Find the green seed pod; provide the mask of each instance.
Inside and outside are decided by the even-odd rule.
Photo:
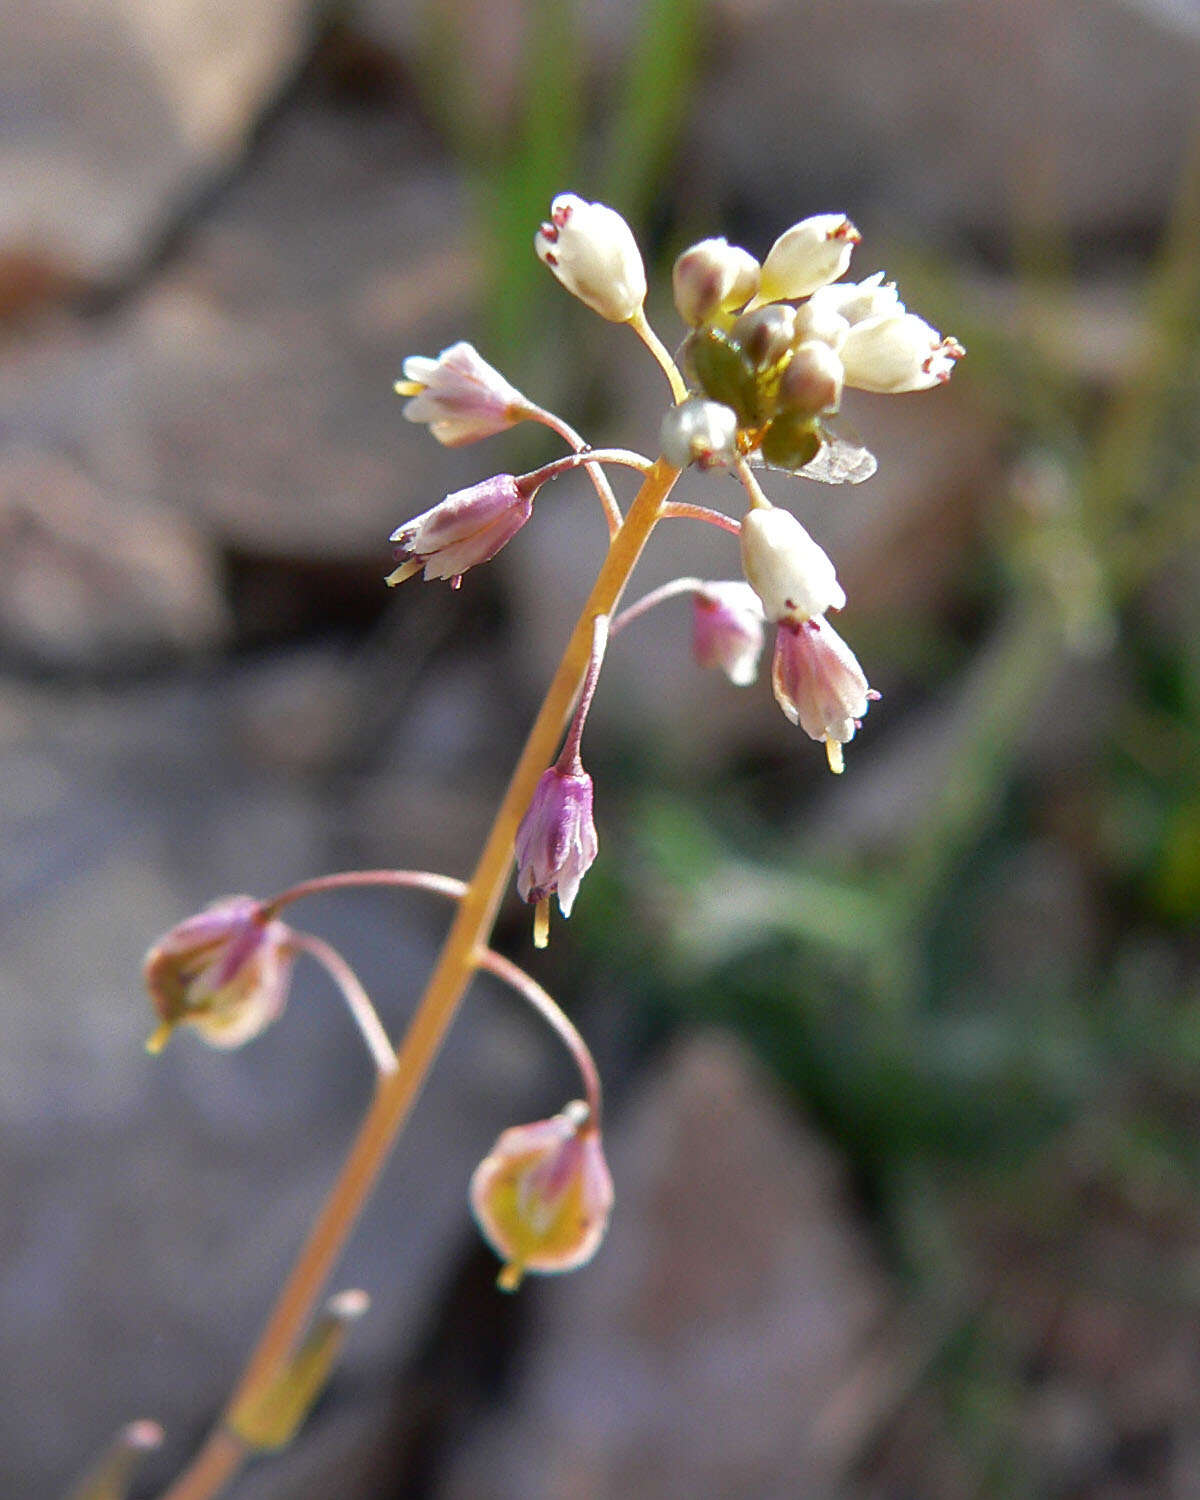
[[[821,450],[822,440],[816,424],[810,417],[798,412],[785,412],[775,417],[767,429],[761,444],[762,457],[769,463],[783,469],[797,470],[813,460]]]
[[[685,362],[701,389],[710,399],[732,408],[737,415],[740,426],[758,426],[765,418],[764,402],[754,367],[740,348],[725,334],[714,328],[704,328],[692,333],[685,346]]]

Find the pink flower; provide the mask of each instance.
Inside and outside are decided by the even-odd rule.
[[[749,685],[755,681],[764,640],[763,611],[758,597],[748,584],[738,581],[707,583],[693,593],[693,624],[692,645],[694,658],[702,667],[719,669],[737,686]]]
[[[822,616],[814,616],[804,621],[785,619],[780,622],[777,633],[772,676],[775,698],[790,721],[803,729],[811,738],[825,743],[831,769],[839,773],[843,769],[841,746],[852,739],[870,703],[880,695],[869,688],[864,674],[852,651]]]
[[[433,436],[442,444],[454,447],[468,444],[505,430],[528,416],[531,404],[467,342],[459,341],[441,352],[436,359],[416,355],[404,359],[403,379],[395,383],[396,393],[410,397],[402,411],[406,419],[416,423],[428,423]]]
[[[554,1118],[505,1130],[472,1176],[469,1194],[471,1207],[484,1237],[505,1263],[497,1283],[505,1290],[516,1290],[525,1272],[557,1273],[575,1269],[591,1259],[605,1234],[613,1200],[613,1189],[599,1134],[584,1104],[577,1100]]]
[[[567,771],[555,765],[542,774],[515,838],[518,892],[525,901],[535,905],[556,892],[563,917],[569,917],[584,875],[594,861],[599,847],[593,819],[593,781],[582,765]]]
[[[248,895],[226,897],[174,927],[149,950],[144,963],[144,979],[162,1024],[148,1044],[152,1051],[160,1050],[177,1024],[192,1024],[210,1045],[225,1048],[237,1047],[257,1035],[283,1012],[293,963],[290,931],[284,923],[267,917],[263,904]]]
[[[402,564],[385,579],[392,587],[424,568],[425,580],[449,579],[452,587],[458,587],[463,574],[470,568],[493,558],[528,520],[532,512],[532,494],[511,474],[501,474],[449,495],[437,505],[400,526],[389,537],[397,546],[395,557]]]

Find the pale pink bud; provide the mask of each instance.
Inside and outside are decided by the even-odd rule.
[[[684,251],[675,262],[672,279],[675,304],[683,320],[690,325],[699,326],[720,315],[743,307],[758,290],[760,268],[756,259],[745,250],[728,244],[724,237],[704,240]]]
[[[436,359],[418,355],[406,358],[403,366],[404,378],[393,387],[399,395],[410,397],[402,412],[408,421],[428,424],[435,439],[450,447],[465,445],[503,431],[528,416],[531,404],[465,340],[443,350]]]
[[[785,619],[778,626],[771,679],[777,702],[790,721],[803,729],[811,738],[825,743],[831,768],[837,773],[842,770],[841,746],[852,739],[871,701],[880,696],[868,687],[867,680],[854,654],[823,617],[817,616],[804,621]]]
[[[437,505],[400,526],[391,535],[390,540],[397,545],[394,557],[402,564],[384,580],[393,587],[423,568],[425,580],[449,579],[452,587],[458,587],[463,574],[470,568],[493,558],[531,517],[533,492],[512,474],[501,474],[449,495]]]
[[[856,388],[879,393],[896,393],[927,389],[949,380],[955,361],[966,352],[954,338],[943,336],[915,314],[901,312],[851,325],[841,348],[846,384]]]
[[[556,764],[542,774],[515,838],[518,892],[525,901],[535,905],[557,892],[559,908],[565,918],[570,915],[583,877],[597,856],[598,842],[593,819],[593,781],[581,765],[575,770],[561,770]]]
[[[535,237],[535,251],[561,283],[574,295],[607,320],[626,323],[639,312],[646,298],[647,284],[641,255],[629,225],[616,211],[600,203],[589,203],[573,194],[561,194],[552,201],[550,221],[543,223]]]
[[[146,986],[162,1024],[147,1045],[153,1051],[160,1050],[177,1024],[192,1024],[213,1047],[233,1048],[256,1036],[281,1013],[285,1005],[293,961],[290,931],[284,923],[268,917],[262,903],[249,896],[239,895],[222,899],[173,928],[150,949],[143,964]]]
[[[604,1237],[613,1201],[613,1188],[598,1131],[582,1101],[574,1101],[557,1117],[505,1130],[472,1176],[468,1198],[482,1234],[505,1264],[497,1282],[503,1290],[515,1290],[526,1272],[558,1273],[576,1269],[590,1260]]]
[[[796,307],[795,322],[796,337],[798,341],[820,340],[830,346],[835,352],[839,350],[849,328],[849,321],[829,305],[818,300],[821,295],[820,291]]]
[[[742,520],[741,545],[744,575],[761,600],[767,621],[775,622],[785,618],[802,620],[845,605],[845,594],[837,581],[835,569],[830,559],[790,511],[772,506],[754,506]]]
[[[660,428],[660,451],[672,466],[682,469],[693,463],[702,469],[733,464],[737,457],[738,418],[732,408],[703,397],[694,396],[666,409]]]
[[[805,297],[844,274],[854,247],[862,238],[854,225],[843,214],[827,214],[809,217],[793,226],[776,240],[763,263],[757,301],[764,303]]]
[[[693,655],[700,666],[722,670],[732,683],[740,687],[755,682],[764,641],[763,612],[758,596],[748,584],[740,581],[706,583],[693,593]]]
[[[824,341],[813,339],[799,343],[780,379],[777,396],[777,404],[780,410],[811,416],[834,412],[840,405],[843,383],[843,367],[837,353]]]

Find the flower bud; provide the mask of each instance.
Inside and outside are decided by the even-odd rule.
[[[841,360],[828,343],[813,339],[799,344],[780,379],[776,402],[780,409],[811,417],[836,411],[840,405],[843,382],[843,368]]]
[[[719,328],[706,327],[693,332],[685,342],[683,352],[684,367],[704,393],[713,400],[733,409],[740,425],[759,426],[766,416],[766,398],[754,366],[741,347]]]
[[[518,869],[517,880],[519,895],[530,904],[540,903],[556,892],[563,917],[569,917],[583,877],[597,856],[598,841],[593,820],[593,780],[581,766],[576,770],[562,770],[556,764],[543,773],[513,841]]]
[[[766,619],[775,622],[785,619],[801,621],[845,605],[845,594],[838,583],[832,561],[790,511],[772,506],[754,506],[742,520],[741,543],[744,574],[763,604]]]
[[[178,1024],[192,1024],[210,1045],[231,1049],[253,1038],[281,1014],[286,1001],[293,960],[290,931],[284,923],[267,917],[262,903],[247,895],[225,897],[172,929],[149,950],[144,963],[144,980],[162,1024],[146,1046],[157,1053]]]
[[[851,650],[821,615],[802,621],[786,619],[779,624],[773,662],[772,679],[775,698],[788,719],[802,728],[813,739],[825,743],[831,769],[838,773],[843,769],[841,746],[852,739],[870,703],[880,695],[869,689],[865,675]]]
[[[793,226],[777,239],[763,263],[758,299],[763,302],[795,299],[807,296],[844,274],[854,246],[862,239],[857,229],[843,214],[827,214],[809,217]]]
[[[704,240],[684,251],[676,260],[672,275],[675,305],[683,320],[691,326],[697,326],[745,305],[758,289],[760,270],[757,260],[743,249],[729,245],[723,237]]]
[[[398,395],[410,397],[402,412],[408,421],[428,424],[435,439],[449,447],[465,445],[507,429],[527,417],[531,404],[464,340],[444,349],[436,359],[422,356],[406,357],[403,367],[404,377],[394,387]]]
[[[626,323],[640,311],[648,290],[643,262],[631,229],[621,215],[603,204],[587,202],[572,194],[561,194],[552,201],[550,222],[544,222],[535,236],[535,251],[566,289],[607,320]]]
[[[582,1101],[575,1101],[554,1118],[505,1130],[471,1178],[469,1201],[482,1234],[505,1263],[497,1282],[506,1291],[515,1291],[526,1271],[547,1274],[574,1270],[591,1259],[603,1238],[613,1202],[613,1190],[598,1131]]]
[[[770,372],[788,354],[795,339],[795,309],[785,304],[772,304],[758,308],[739,317],[729,330],[729,336],[738,345],[757,372]]]
[[[846,384],[856,388],[879,393],[896,393],[927,389],[949,380],[955,361],[966,352],[954,338],[942,336],[920,317],[910,313],[897,313],[852,324],[841,349]]]
[[[745,686],[755,682],[764,641],[763,612],[758,596],[748,584],[740,581],[706,583],[693,594],[693,621],[692,644],[693,654],[699,666],[720,669],[734,685]]]
[[[532,512],[532,495],[514,475],[500,474],[449,495],[437,505],[400,526],[391,535],[390,540],[397,545],[395,557],[402,564],[384,580],[393,587],[423,568],[425,580],[449,579],[452,587],[458,588],[463,574],[470,568],[494,557],[528,520]]]
[[[663,418],[660,430],[660,450],[672,467],[682,469],[695,462],[702,469],[732,464],[737,456],[738,417],[733,409],[721,403],[696,396],[668,409]]]
[[[822,289],[796,307],[796,337],[798,342],[820,340],[838,352],[850,326],[849,321],[826,302],[818,300],[826,289]]]

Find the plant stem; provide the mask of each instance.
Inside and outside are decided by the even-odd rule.
[[[342,872],[306,880],[290,887],[264,903],[265,914],[273,917],[285,906],[303,898],[339,889],[367,886],[394,886],[426,890],[459,900],[467,890],[466,883],[451,877],[423,871],[383,869]]]
[[[673,358],[649,323],[645,315],[644,308],[639,308],[635,315],[629,321],[630,325],[660,366],[668,381],[676,405],[687,398],[687,387]]]
[[[282,1290],[231,1399],[234,1409],[274,1374],[294,1349],[417,1097],[488,940],[498,908],[511,876],[514,835],[542,773],[551,760],[592,656],[595,618],[612,614],[679,472],[661,459],[651,468],[609,550],[535,720],[423,997],[398,1052],[396,1072],[381,1080],[356,1138]],[[219,1424],[193,1462],[163,1495],[160,1500],[212,1500],[239,1469],[245,1449]]]
[[[663,518],[694,519],[714,525],[735,536],[740,536],[741,525],[739,521],[711,508],[688,502],[677,502],[671,501],[664,506]]]
[[[292,930],[290,946],[298,952],[306,953],[322,965],[341,993],[358,1028],[379,1074],[390,1075],[396,1070],[396,1058],[386,1031],[365,989],[348,963],[332,946],[317,936]]]
[[[622,522],[622,514],[608,479],[599,463],[587,462],[585,468],[600,500],[609,530],[610,539],[615,535]],[[531,404],[527,409],[529,418],[547,427],[567,442],[576,453],[582,453],[589,446],[580,434],[563,419],[549,410]]]

